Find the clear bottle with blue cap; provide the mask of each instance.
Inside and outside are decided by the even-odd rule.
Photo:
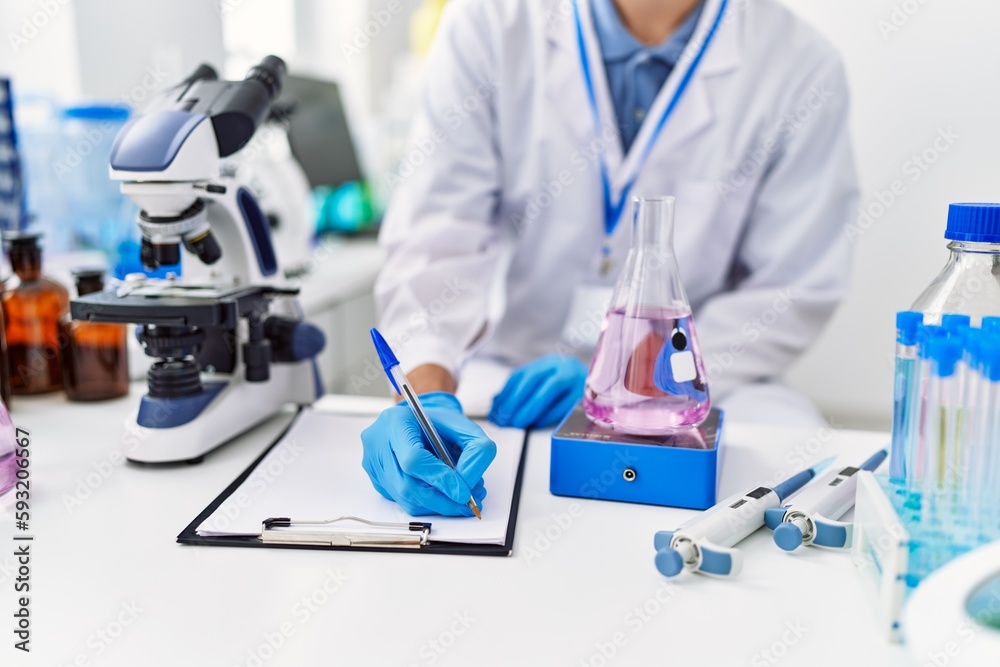
[[[128,107],[115,104],[90,104],[68,107],[62,113],[63,164],[56,168],[62,197],[69,203],[68,219],[64,221],[73,233],[69,234],[62,228],[60,235],[50,234],[54,239],[72,242],[65,247],[56,247],[55,250],[90,249],[103,251],[114,269],[120,263],[128,263],[137,249],[136,207],[129,199],[121,194],[119,184],[108,178],[108,167],[112,145],[119,131],[126,123],[131,112]]]
[[[1000,203],[954,203],[949,206],[945,237],[949,242],[950,256],[944,268],[915,301],[910,310],[924,312],[926,323],[941,323],[943,315],[951,313],[969,315],[973,325],[978,325],[984,316],[1000,316]]]

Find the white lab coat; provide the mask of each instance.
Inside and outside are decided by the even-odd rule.
[[[602,279],[598,268],[604,233],[598,152],[603,151],[616,197],[652,128],[645,123],[626,158],[614,131],[597,137],[581,69],[571,0],[456,0],[448,5],[427,63],[423,90],[412,132],[412,149],[386,180],[395,190],[379,237],[389,256],[375,288],[381,327],[408,367],[434,362],[458,374],[464,359],[475,353],[519,364],[550,352],[579,352],[570,334],[593,325],[565,323],[578,285],[615,280],[614,271]],[[772,0],[732,0],[695,74],[639,172],[632,195],[677,196],[675,247],[682,279],[691,303],[714,401],[754,384],[772,382],[814,340],[846,291],[850,259],[846,226],[856,214],[857,188],[848,130],[848,94],[842,64],[833,49],[813,30]],[[615,127],[613,107],[587,0],[579,3],[602,127]],[[707,0],[698,28],[647,117],[657,119],[718,12],[721,0]],[[620,268],[630,244],[627,216],[612,237],[614,267]],[[772,386],[767,401],[778,400]]]

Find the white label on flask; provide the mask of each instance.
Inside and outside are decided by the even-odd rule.
[[[692,351],[688,350],[672,354],[670,359],[671,365],[671,369],[674,381],[678,383],[693,381],[696,377],[696,368]]]

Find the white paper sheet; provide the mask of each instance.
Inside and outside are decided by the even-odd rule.
[[[238,489],[225,500],[197,530],[201,536],[260,535],[262,520],[273,517],[288,517],[294,520],[317,520],[356,515],[372,521],[406,523],[414,520],[395,503],[385,499],[375,490],[362,467],[362,447],[360,433],[372,423],[373,417],[337,414],[306,408],[286,435],[267,455]],[[432,522],[431,541],[473,544],[504,544],[515,482],[524,440],[524,431],[500,427],[484,422],[477,422],[497,444],[497,457],[484,476],[487,494],[482,507],[483,520],[435,516],[419,519]],[[329,528],[309,526],[308,530],[344,530],[343,526]],[[356,524],[347,528],[360,529]]]

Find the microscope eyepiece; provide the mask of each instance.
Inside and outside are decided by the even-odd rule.
[[[183,84],[189,84],[199,80],[218,80],[218,73],[212,66],[206,63],[202,63],[197,68],[188,78],[184,80]]]
[[[274,100],[279,96],[284,80],[287,68],[285,63],[280,57],[269,55],[263,58],[258,64],[250,68],[245,77],[246,81],[255,80],[260,82],[264,85],[268,92],[269,99]]]

